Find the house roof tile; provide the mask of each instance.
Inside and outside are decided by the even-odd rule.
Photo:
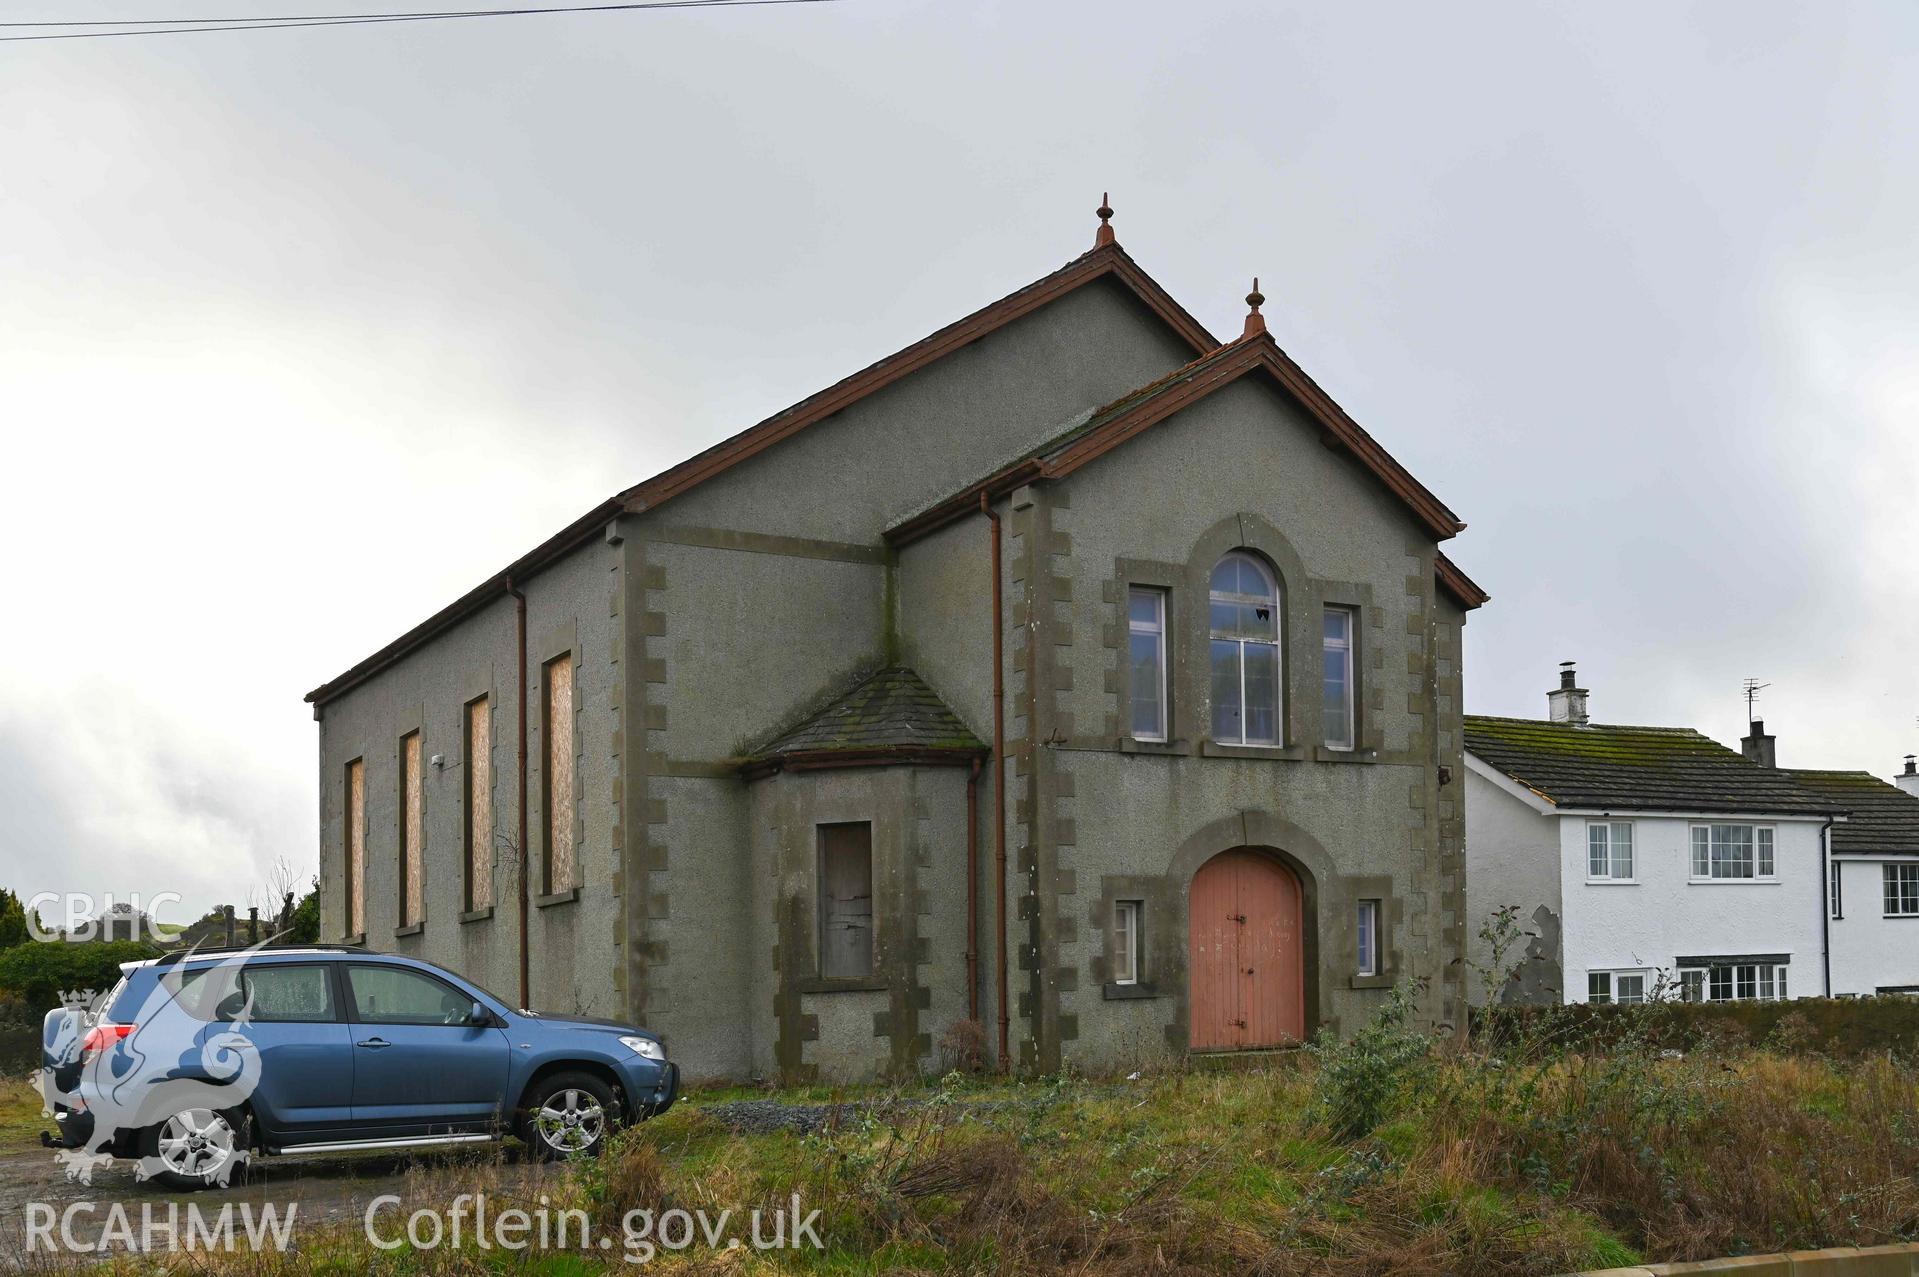
[[[1693,729],[1596,724],[1578,725],[1537,720],[1466,715],[1463,723],[1467,751],[1557,806],[1609,810],[1653,810],[1720,814],[1817,815],[1844,810],[1844,806],[1800,784],[1790,772],[1761,766]]]
[[[1900,853],[1919,856],[1919,799],[1866,772],[1791,769],[1788,774],[1803,787],[1847,812],[1847,819],[1832,829],[1832,850],[1841,853]]]

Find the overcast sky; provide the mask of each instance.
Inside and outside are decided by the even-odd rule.
[[[1279,343],[1471,526],[1447,551],[1495,597],[1468,625],[1467,708],[1538,716],[1559,660],[1577,658],[1599,720],[1696,726],[1729,743],[1743,732],[1742,678],[1758,676],[1783,763],[1891,772],[1919,738],[1919,7],[1912,4],[1230,5],[844,0],[834,4],[16,44],[0,53],[0,391],[7,569],[0,641],[0,884],[23,890],[181,891],[193,909],[244,896],[276,859],[316,866],[316,729],[301,695],[449,601],[597,501],[1056,267],[1090,245],[1100,192],[1111,189],[1121,244],[1218,334],[1234,334],[1255,272]],[[182,16],[193,0],[0,0],[0,19]],[[269,0],[225,0],[200,12],[286,12]]]

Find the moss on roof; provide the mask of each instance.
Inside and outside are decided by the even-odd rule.
[[[1787,772],[1761,766],[1692,729],[1599,724],[1586,725],[1468,715],[1464,720],[1466,749],[1476,757],[1559,806],[1607,809],[1674,810],[1691,812],[1817,815],[1834,810],[1834,802],[1798,784]]]
[[[832,751],[862,752],[892,749],[962,753],[982,753],[986,747],[913,669],[892,665],[862,676],[823,708],[784,731],[751,754],[755,762],[796,754]]]

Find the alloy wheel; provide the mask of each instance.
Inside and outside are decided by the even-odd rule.
[[[599,1101],[590,1093],[579,1089],[569,1088],[549,1095],[535,1114],[535,1126],[542,1140],[557,1153],[570,1154],[585,1150],[597,1142],[605,1128],[605,1113]]]
[[[210,1109],[190,1109],[170,1117],[159,1132],[157,1153],[164,1169],[184,1178],[210,1180],[231,1161],[238,1146],[238,1135],[224,1115]]]

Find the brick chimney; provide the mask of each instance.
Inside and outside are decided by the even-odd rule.
[[[1775,736],[1765,733],[1764,720],[1752,720],[1749,733],[1741,742],[1743,755],[1749,760],[1767,768],[1776,768]]]
[[[1909,754],[1904,757],[1904,769],[1895,779],[1895,784],[1906,793],[1919,797],[1919,771],[1915,767],[1915,756]]]
[[[1552,722],[1583,726],[1588,723],[1587,690],[1576,686],[1574,661],[1561,662],[1560,685],[1549,693],[1549,717]]]

